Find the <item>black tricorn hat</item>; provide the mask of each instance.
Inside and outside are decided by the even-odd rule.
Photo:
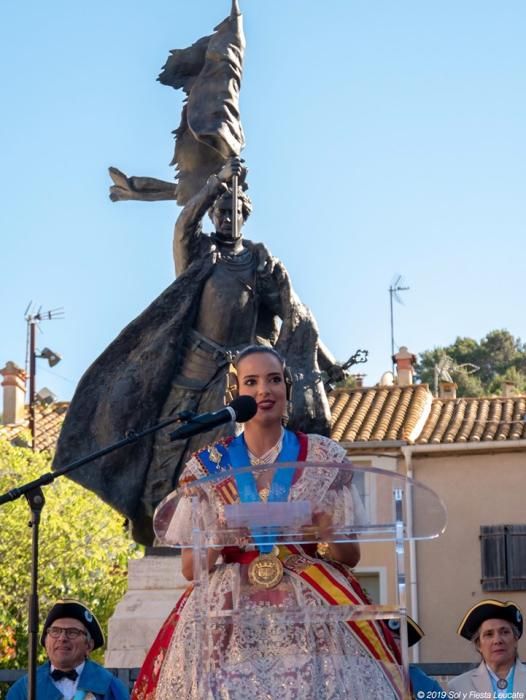
[[[56,602],[49,612],[45,621],[41,638],[41,642],[44,646],[44,642],[48,628],[58,619],[67,618],[72,618],[77,620],[83,624],[90,634],[94,642],[94,649],[103,646],[105,642],[103,633],[100,625],[94,614],[81,602],[71,599],[64,599]]]
[[[471,641],[479,628],[483,622],[489,619],[501,619],[509,622],[517,627],[520,637],[523,631],[523,617],[520,608],[514,603],[510,601],[503,602],[491,599],[487,599],[481,601],[476,604],[466,613],[457,630],[457,634]]]
[[[410,616],[406,616],[407,622],[408,647],[411,647],[420,641],[424,635],[423,631],[420,627]],[[400,619],[392,618],[387,621],[388,628],[396,635],[400,637]]]

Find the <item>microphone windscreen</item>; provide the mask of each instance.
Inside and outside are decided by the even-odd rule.
[[[236,415],[236,421],[241,423],[250,420],[257,412],[257,403],[253,397],[246,395],[242,395],[233,400],[228,406],[233,409]]]

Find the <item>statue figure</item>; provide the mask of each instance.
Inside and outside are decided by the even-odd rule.
[[[188,202],[176,222],[174,246],[177,278],[138,318],[131,322],[92,365],[81,380],[72,401],[58,443],[55,464],[59,466],[122,438],[131,428],[139,431],[174,413],[187,410],[199,413],[216,410],[223,405],[230,361],[237,350],[253,342],[272,343],[286,358],[293,377],[291,427],[327,435],[330,416],[320,369],[336,379],[342,371],[320,341],[312,313],[297,299],[284,266],[262,246],[241,238],[241,226],[250,210],[249,200],[243,193],[238,199],[239,237],[232,237],[232,201],[227,184],[236,172],[242,178],[245,172],[239,160],[232,159]],[[135,541],[151,544],[151,517],[154,507],[175,487],[178,474],[188,456],[203,443],[215,439],[229,427],[170,444],[168,427],[134,445],[99,459],[95,464],[72,473],[71,477],[100,496],[132,520]],[[202,234],[201,220],[210,208],[216,231],[211,235]]]
[[[292,429],[328,434],[330,415],[320,370],[336,381],[343,376],[343,371],[319,340],[316,324],[309,310],[296,297],[283,264],[271,256],[265,245],[242,239],[242,227],[252,207],[246,192],[246,169],[236,150],[242,140],[239,130],[235,139],[211,139],[209,127],[203,127],[204,141],[197,147],[214,151],[214,172],[203,179],[205,169],[200,168],[197,180],[192,169],[181,186],[181,170],[189,161],[179,140],[175,154],[185,155],[176,188],[185,205],[175,225],[174,246],[176,280],[142,313],[126,327],[84,374],[74,395],[60,435],[54,464],[56,468],[123,438],[129,430],[141,431],[182,410],[202,413],[219,409],[224,402],[229,364],[237,350],[253,342],[272,344],[283,354],[292,373],[292,407],[289,419]],[[92,490],[131,520],[134,539],[143,544],[152,544],[151,516],[156,505],[176,486],[179,473],[193,451],[233,429],[232,425],[184,440],[169,442],[168,427],[70,474],[75,481]],[[232,13],[207,40],[206,50],[217,64],[218,45],[226,45],[222,32],[240,24],[234,0]],[[132,186],[148,200],[160,181],[149,178],[128,178],[120,173],[121,191]],[[185,107],[178,138],[189,141],[188,131],[196,121],[202,125],[206,120],[190,116],[191,98]],[[208,211],[216,229],[210,236],[202,232],[202,221]],[[225,53],[232,63],[232,48]],[[179,70],[167,64],[173,75]],[[200,80],[192,78],[193,90]],[[202,48],[199,41],[190,49]]]

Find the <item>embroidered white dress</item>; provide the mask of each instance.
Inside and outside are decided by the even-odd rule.
[[[294,572],[321,560],[311,558],[299,550],[301,556],[286,564],[283,578],[277,586],[269,590],[256,589],[248,583],[247,565],[239,563],[219,563],[211,573],[209,579],[209,596],[211,612],[216,613],[226,609],[243,609],[243,615],[232,624],[221,621],[210,626],[210,667],[203,686],[203,651],[195,625],[197,595],[191,594],[183,608],[162,666],[155,697],[164,700],[275,700],[340,700],[344,698],[363,700],[398,698],[385,665],[375,659],[356,633],[345,622],[324,622],[318,618],[312,623],[291,623],[286,614],[287,609],[310,609],[318,611],[329,604],[320,592]],[[317,500],[327,512],[333,513],[333,522],[365,524],[365,514],[358,492],[348,478],[348,484],[336,483],[339,470],[328,465],[327,469],[304,469],[290,491],[288,501]],[[306,462],[343,462],[346,453],[336,442],[320,436],[309,435]],[[191,543],[191,525],[190,500],[182,498],[168,527],[170,542]],[[324,562],[323,565],[337,585],[368,602],[348,568]],[[211,523],[223,516],[224,503],[218,494],[210,498],[210,510],[205,517]],[[202,464],[194,456],[187,464],[182,480],[205,476]],[[277,614],[264,617],[256,624],[250,619],[249,610],[274,609]],[[385,644],[380,626],[370,623]]]

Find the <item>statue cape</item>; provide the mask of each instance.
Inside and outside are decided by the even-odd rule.
[[[130,430],[140,432],[162,420],[161,412],[183,353],[183,346],[186,335],[193,326],[203,285],[212,270],[217,255],[212,244],[209,254],[194,262],[135,319],[129,324],[88,369],[81,379],[71,402],[59,437],[53,468],[57,469],[123,439]],[[295,296],[285,269],[280,262],[276,262],[274,272],[281,299],[283,320],[275,347],[283,354],[293,375],[293,409],[289,424],[290,429],[328,434],[330,413],[317,363],[318,330],[311,313]],[[153,451],[154,435],[150,434],[139,441],[108,454],[72,472],[70,478],[99,495],[105,501],[131,520],[139,513],[142,492]],[[246,241],[247,247],[257,245]]]

